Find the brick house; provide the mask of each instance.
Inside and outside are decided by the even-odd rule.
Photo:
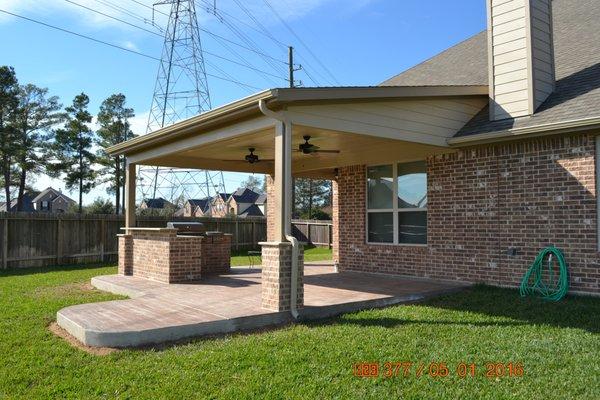
[[[135,164],[162,165],[267,174],[268,240],[263,245],[262,296],[265,309],[286,310],[303,306],[302,249],[290,236],[292,176],[334,180],[333,212],[334,259],[339,269],[483,283],[515,287],[539,250],[551,244],[562,249],[569,264],[571,292],[600,295],[598,168],[596,160],[600,153],[600,3],[595,0],[488,0],[488,29],[375,87],[281,88],[262,92],[108,149],[113,154],[126,154],[128,161],[129,202],[135,201]],[[243,160],[249,146],[262,161],[250,163]],[[127,226],[132,226],[134,215],[127,215]],[[314,146],[331,152],[319,153]]]
[[[61,192],[53,188],[49,187],[41,192],[31,200],[32,205],[36,212],[57,213],[64,213],[69,211],[69,209],[77,204],[74,200],[65,195]]]
[[[200,217],[210,215],[210,203],[212,199],[209,197],[201,199],[190,199],[185,202],[183,209],[182,216],[189,217]]]
[[[232,193],[227,202],[227,206],[229,211],[229,215],[244,217],[260,217],[265,215],[261,207],[266,203],[266,196],[262,196],[258,193],[248,188],[239,188],[234,192]]]

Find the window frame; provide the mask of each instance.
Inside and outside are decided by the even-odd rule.
[[[427,161],[422,159],[415,160],[399,161],[389,163],[367,164],[365,170],[365,243],[369,245],[397,246],[410,247],[427,247],[429,242],[427,236],[427,243],[400,243],[398,230],[399,226],[399,222],[398,213],[403,212],[428,212],[428,207],[420,208],[400,208],[398,205],[398,164],[410,163],[420,161]],[[392,164],[392,186],[394,195],[391,209],[369,209],[369,201],[368,197],[369,193],[369,168],[373,167],[388,166]],[[384,213],[391,212],[393,217],[393,242],[373,242],[369,241],[369,213]],[[428,196],[428,175],[426,172],[426,193]],[[426,228],[428,224],[428,214],[426,217]]]

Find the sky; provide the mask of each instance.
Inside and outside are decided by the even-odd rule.
[[[287,86],[287,45],[295,46],[296,63],[303,65],[296,77],[304,86],[352,86],[375,85],[425,60],[484,29],[486,21],[485,0],[463,0],[459,2],[443,0],[215,0],[195,0],[205,60],[212,107],[225,104],[263,89]],[[78,93],[85,92],[90,98],[90,112],[96,115],[102,101],[113,93],[124,93],[137,116],[131,121],[134,133],[145,134],[159,62],[152,58],[160,57],[163,45],[162,32],[171,5],[156,5],[153,18],[152,4],[158,0],[0,0],[0,9],[33,19],[149,56],[139,55],[46,27],[0,12],[0,65],[14,66],[20,82],[46,87],[67,106]],[[235,173],[224,173],[227,191],[234,191],[248,175]],[[39,190],[50,186],[65,190],[61,181],[38,175],[33,186]],[[112,198],[101,183],[83,198],[86,204],[98,197]],[[247,50],[250,45],[238,36],[239,32],[268,58]],[[277,11],[281,19],[270,9],[269,4]],[[215,3],[217,8],[217,17],[212,10]]]

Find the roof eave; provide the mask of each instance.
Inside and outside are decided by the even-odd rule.
[[[600,116],[594,117],[537,125],[538,126],[509,129],[500,131],[456,137],[448,139],[448,144],[453,147],[464,147],[473,145],[512,140],[530,136],[541,136],[552,135],[569,132],[574,132],[584,130],[600,129]]]

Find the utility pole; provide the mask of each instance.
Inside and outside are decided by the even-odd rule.
[[[289,87],[292,88],[296,87],[294,77],[294,72],[297,71],[302,70],[302,65],[300,64],[296,67],[294,64],[294,49],[292,46],[288,46],[288,67],[289,75],[288,79],[289,83]],[[300,82],[301,86],[302,82]]]
[[[294,83],[294,73],[295,71],[293,61],[293,47],[289,45],[288,50],[288,59],[289,79],[289,87],[292,88],[295,86]]]

